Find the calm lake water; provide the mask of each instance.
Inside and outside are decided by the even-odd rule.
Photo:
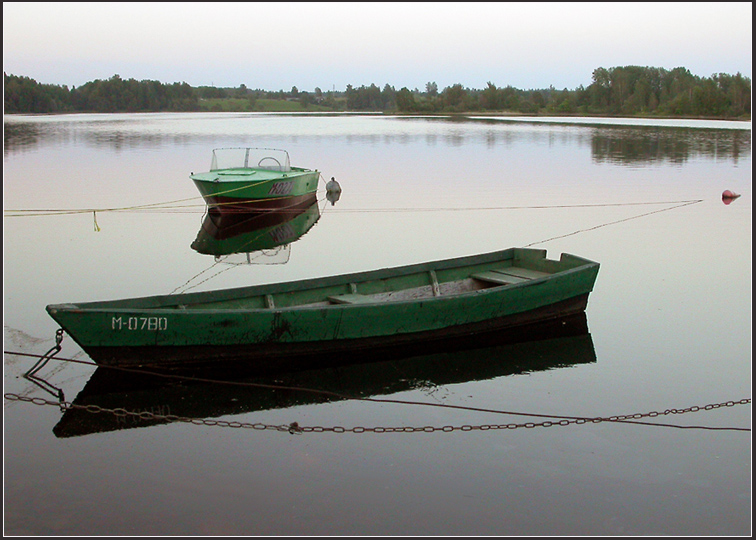
[[[749,535],[751,530],[751,404],[751,359],[752,203],[750,123],[725,122],[471,118],[234,114],[45,115],[4,118],[4,526],[7,535]],[[71,402],[195,418],[194,424],[83,409],[60,410],[53,394],[23,377],[37,358],[53,347],[57,327],[44,310],[48,304],[176,293],[323,276],[499,250],[520,245],[544,248],[552,259],[567,251],[602,264],[581,330],[540,341],[465,352],[280,375],[261,382],[318,389],[375,400],[327,397],[309,392],[162,381],[134,381],[98,370],[67,335],[57,356],[78,362],[52,360],[37,373]],[[252,253],[249,264],[193,250],[206,209],[188,174],[209,169],[212,148],[230,146],[274,147],[288,149],[293,165],[319,169],[325,181],[335,176],[344,191],[335,205],[326,199],[322,182],[311,228],[277,252]],[[605,421],[543,426],[562,417],[599,418],[654,412],[635,423]],[[293,422],[324,431],[298,433],[250,426],[287,426]],[[354,432],[353,428],[428,428],[409,432]],[[743,195],[727,205],[720,196],[728,189]]]

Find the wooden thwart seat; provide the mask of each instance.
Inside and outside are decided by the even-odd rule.
[[[509,268],[498,269],[472,274],[471,277],[478,280],[499,285],[504,285],[515,284],[550,275],[548,273],[519,267],[507,267]]]
[[[373,299],[369,296],[364,295],[355,293],[347,294],[331,296],[327,297],[329,301],[336,304],[354,304],[375,302],[375,299]]]
[[[518,277],[529,279],[535,279],[547,276],[551,274],[539,271],[521,267],[513,267],[515,266],[506,268],[494,270],[496,272]]]
[[[491,271],[475,273],[470,276],[474,279],[498,285],[506,285],[519,283],[528,280],[526,279]]]

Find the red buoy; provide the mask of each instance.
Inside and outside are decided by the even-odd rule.
[[[722,200],[724,204],[728,205],[735,199],[741,196],[740,195],[729,190],[725,190],[722,194]]]

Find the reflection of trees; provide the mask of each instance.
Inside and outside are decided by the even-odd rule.
[[[16,120],[4,122],[4,148],[5,154],[33,149],[40,146],[69,145],[84,145],[94,147],[106,147],[118,150],[136,148],[155,148],[166,144],[181,145],[186,144],[189,140],[206,139],[213,142],[214,137],[210,134],[147,132],[130,129],[128,120],[105,120],[99,119],[91,121],[20,121]]]
[[[505,118],[484,118],[428,116],[424,117],[396,117],[393,122],[416,125],[379,132],[361,132],[362,126],[356,126],[354,132],[334,136],[344,138],[348,144],[388,145],[395,144],[405,145],[420,141],[432,146],[440,144],[455,147],[483,142],[488,148],[524,143],[537,143],[545,141],[578,147],[590,146],[594,162],[627,165],[649,163],[682,163],[697,156],[736,162],[751,155],[751,134],[749,130],[735,129],[714,129],[660,126],[625,126],[594,123],[587,125],[564,122],[527,123]],[[130,148],[154,148],[163,145],[183,145],[205,141],[212,146],[218,137],[212,132],[157,130],[145,131],[123,119],[93,121],[4,121],[5,154],[26,150],[43,145],[64,144],[81,144],[118,150]],[[298,135],[297,140],[309,137],[321,138],[325,135]],[[246,139],[247,135],[239,134],[239,143]],[[428,124],[417,129],[416,124]]]
[[[631,164],[663,162],[682,163],[697,156],[737,162],[741,157],[750,156],[751,146],[751,132],[744,130],[689,129],[658,128],[594,128],[591,143],[593,160],[600,163]]]
[[[29,123],[10,123],[6,122],[4,125],[4,153],[7,154],[12,151],[35,146],[38,142],[40,137],[40,133],[37,125]]]
[[[749,130],[656,126],[611,125],[595,123],[584,125],[560,121],[527,124],[521,121],[504,118],[430,117],[418,118],[400,118],[398,121],[435,123],[453,127],[440,133],[438,137],[425,135],[426,144],[435,144],[440,140],[451,146],[460,146],[466,141],[484,140],[487,147],[492,148],[498,145],[508,146],[520,142],[537,142],[547,140],[552,144],[557,142],[580,147],[590,144],[593,160],[598,163],[610,163],[625,165],[669,162],[679,164],[697,156],[718,160],[731,160],[736,163],[742,158],[751,156],[751,134]],[[491,129],[480,129],[485,126]]]

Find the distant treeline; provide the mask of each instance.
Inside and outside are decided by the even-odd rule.
[[[185,83],[164,84],[157,81],[137,81],[133,79],[125,80],[116,75],[107,80],[96,80],[70,90],[65,86],[41,84],[27,77],[4,74],[4,113],[54,113],[77,112],[133,112],[156,111],[193,111],[199,109],[196,91],[189,85]]]
[[[591,85],[572,90],[542,89],[521,90],[510,86],[501,88],[490,82],[482,89],[473,89],[457,84],[439,90],[435,82],[428,82],[424,90],[403,88],[398,91],[387,83],[382,89],[374,84],[357,88],[348,85],[345,92],[315,90],[311,92],[299,91],[295,86],[289,91],[251,90],[243,84],[236,88],[192,87],[185,83],[166,84],[156,81],[125,80],[116,74],[109,79],[91,81],[77,88],[39,83],[28,77],[4,74],[4,113],[115,112],[309,110],[334,111],[369,111],[430,114],[439,113],[502,112],[528,114],[611,115],[729,118],[751,118],[751,79],[742,75],[716,74],[708,78],[695,76],[683,67],[670,70],[650,67],[627,66],[593,70]]]

